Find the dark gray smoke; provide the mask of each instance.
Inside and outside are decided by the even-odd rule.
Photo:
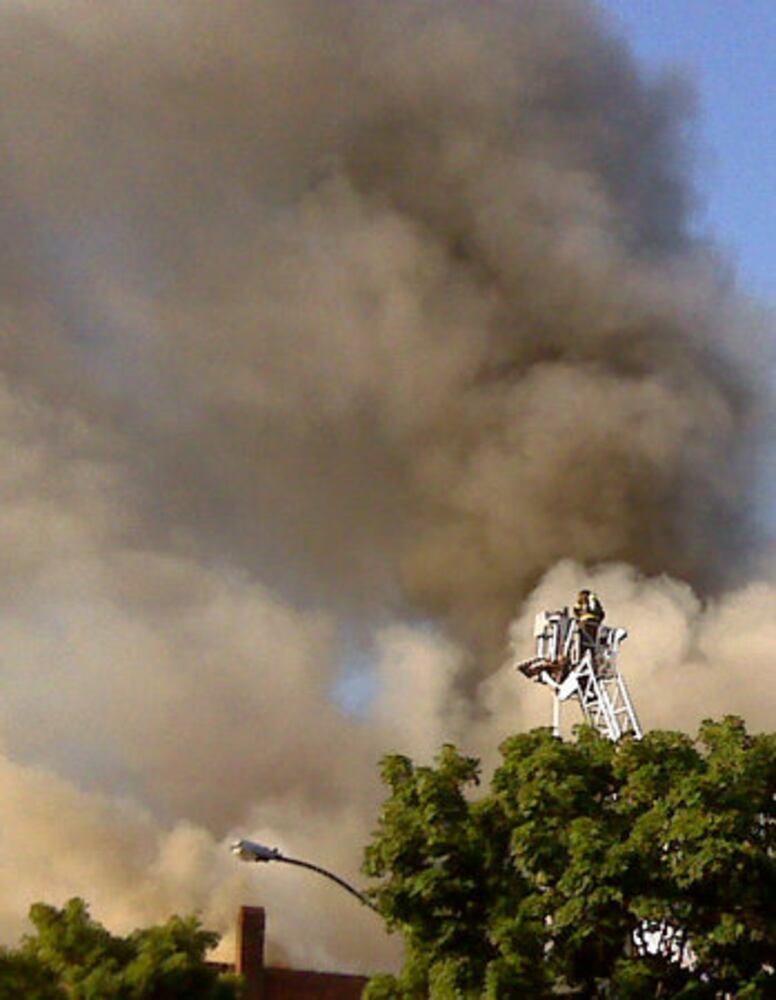
[[[28,766],[43,765],[61,776],[37,777],[70,816],[80,795],[115,793],[143,807],[119,876],[104,842],[99,870],[77,864],[56,883],[135,915],[194,900],[221,918],[235,900],[195,874],[183,879],[155,825],[191,820],[222,836],[233,826],[262,827],[332,853],[331,864],[354,870],[375,802],[374,760],[404,737],[426,751],[472,714],[453,692],[496,668],[517,605],[559,561],[629,564],[627,573],[666,574],[711,596],[742,580],[756,544],[749,505],[767,413],[768,342],[710,246],[692,236],[692,99],[681,80],[647,81],[589,4],[572,0],[232,0],[177,3],[8,0],[0,14],[1,451],[6,497],[0,515],[4,652],[0,723],[9,755],[8,788],[30,788]],[[348,719],[329,699],[341,665],[342,640],[374,645],[384,684],[370,720]],[[310,956],[367,954],[343,944],[335,922],[300,929],[290,896],[280,925],[322,942]],[[209,833],[174,833],[208,857]],[[438,634],[404,627],[431,619]]]

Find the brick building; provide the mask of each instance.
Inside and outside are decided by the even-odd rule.
[[[245,1000],[360,1000],[367,978],[363,976],[297,970],[264,966],[265,912],[263,908],[242,906],[239,912],[237,935],[235,970],[245,978]]]

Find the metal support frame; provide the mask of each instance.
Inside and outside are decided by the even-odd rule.
[[[594,648],[584,648],[583,636],[576,620],[565,607],[562,611],[546,612],[537,616],[535,627],[536,656],[531,660],[516,665],[526,676],[550,687],[553,692],[553,734],[560,737],[561,704],[565,701],[576,700],[586,721],[606,737],[615,741],[628,734],[640,740],[643,734],[624,678],[617,666],[618,646],[628,635],[624,629],[599,626]]]

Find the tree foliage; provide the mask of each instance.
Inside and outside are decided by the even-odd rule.
[[[18,949],[0,953],[0,1000],[100,1000],[234,1000],[238,995],[236,977],[225,976],[206,962],[206,954],[218,942],[218,934],[202,929],[196,917],[172,917],[165,924],[135,931],[126,937],[115,936],[92,918],[84,901],[75,897],[61,909],[42,903],[31,906],[30,918],[36,932],[25,937]]]
[[[748,735],[742,721],[730,716],[721,722],[704,722],[695,741],[679,732],[651,732],[641,741],[610,742],[589,729],[580,729],[574,742],[563,742],[541,729],[507,739],[488,794],[477,796],[478,762],[445,745],[432,767],[417,766],[403,755],[384,759],[382,775],[390,791],[365,860],[365,874],[379,881],[371,894],[390,926],[402,932],[407,950],[401,975],[375,977],[367,991],[368,1000],[549,997],[555,995],[622,998],[763,998],[776,996],[776,735]]]

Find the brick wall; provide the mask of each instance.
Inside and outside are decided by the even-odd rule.
[[[264,990],[261,1000],[360,1000],[364,988],[367,982],[366,977],[349,975],[273,968],[266,968],[264,976]]]
[[[264,967],[265,910],[258,907],[241,907],[238,920],[235,970],[245,979],[245,1000],[360,1000],[367,978],[362,976]]]

